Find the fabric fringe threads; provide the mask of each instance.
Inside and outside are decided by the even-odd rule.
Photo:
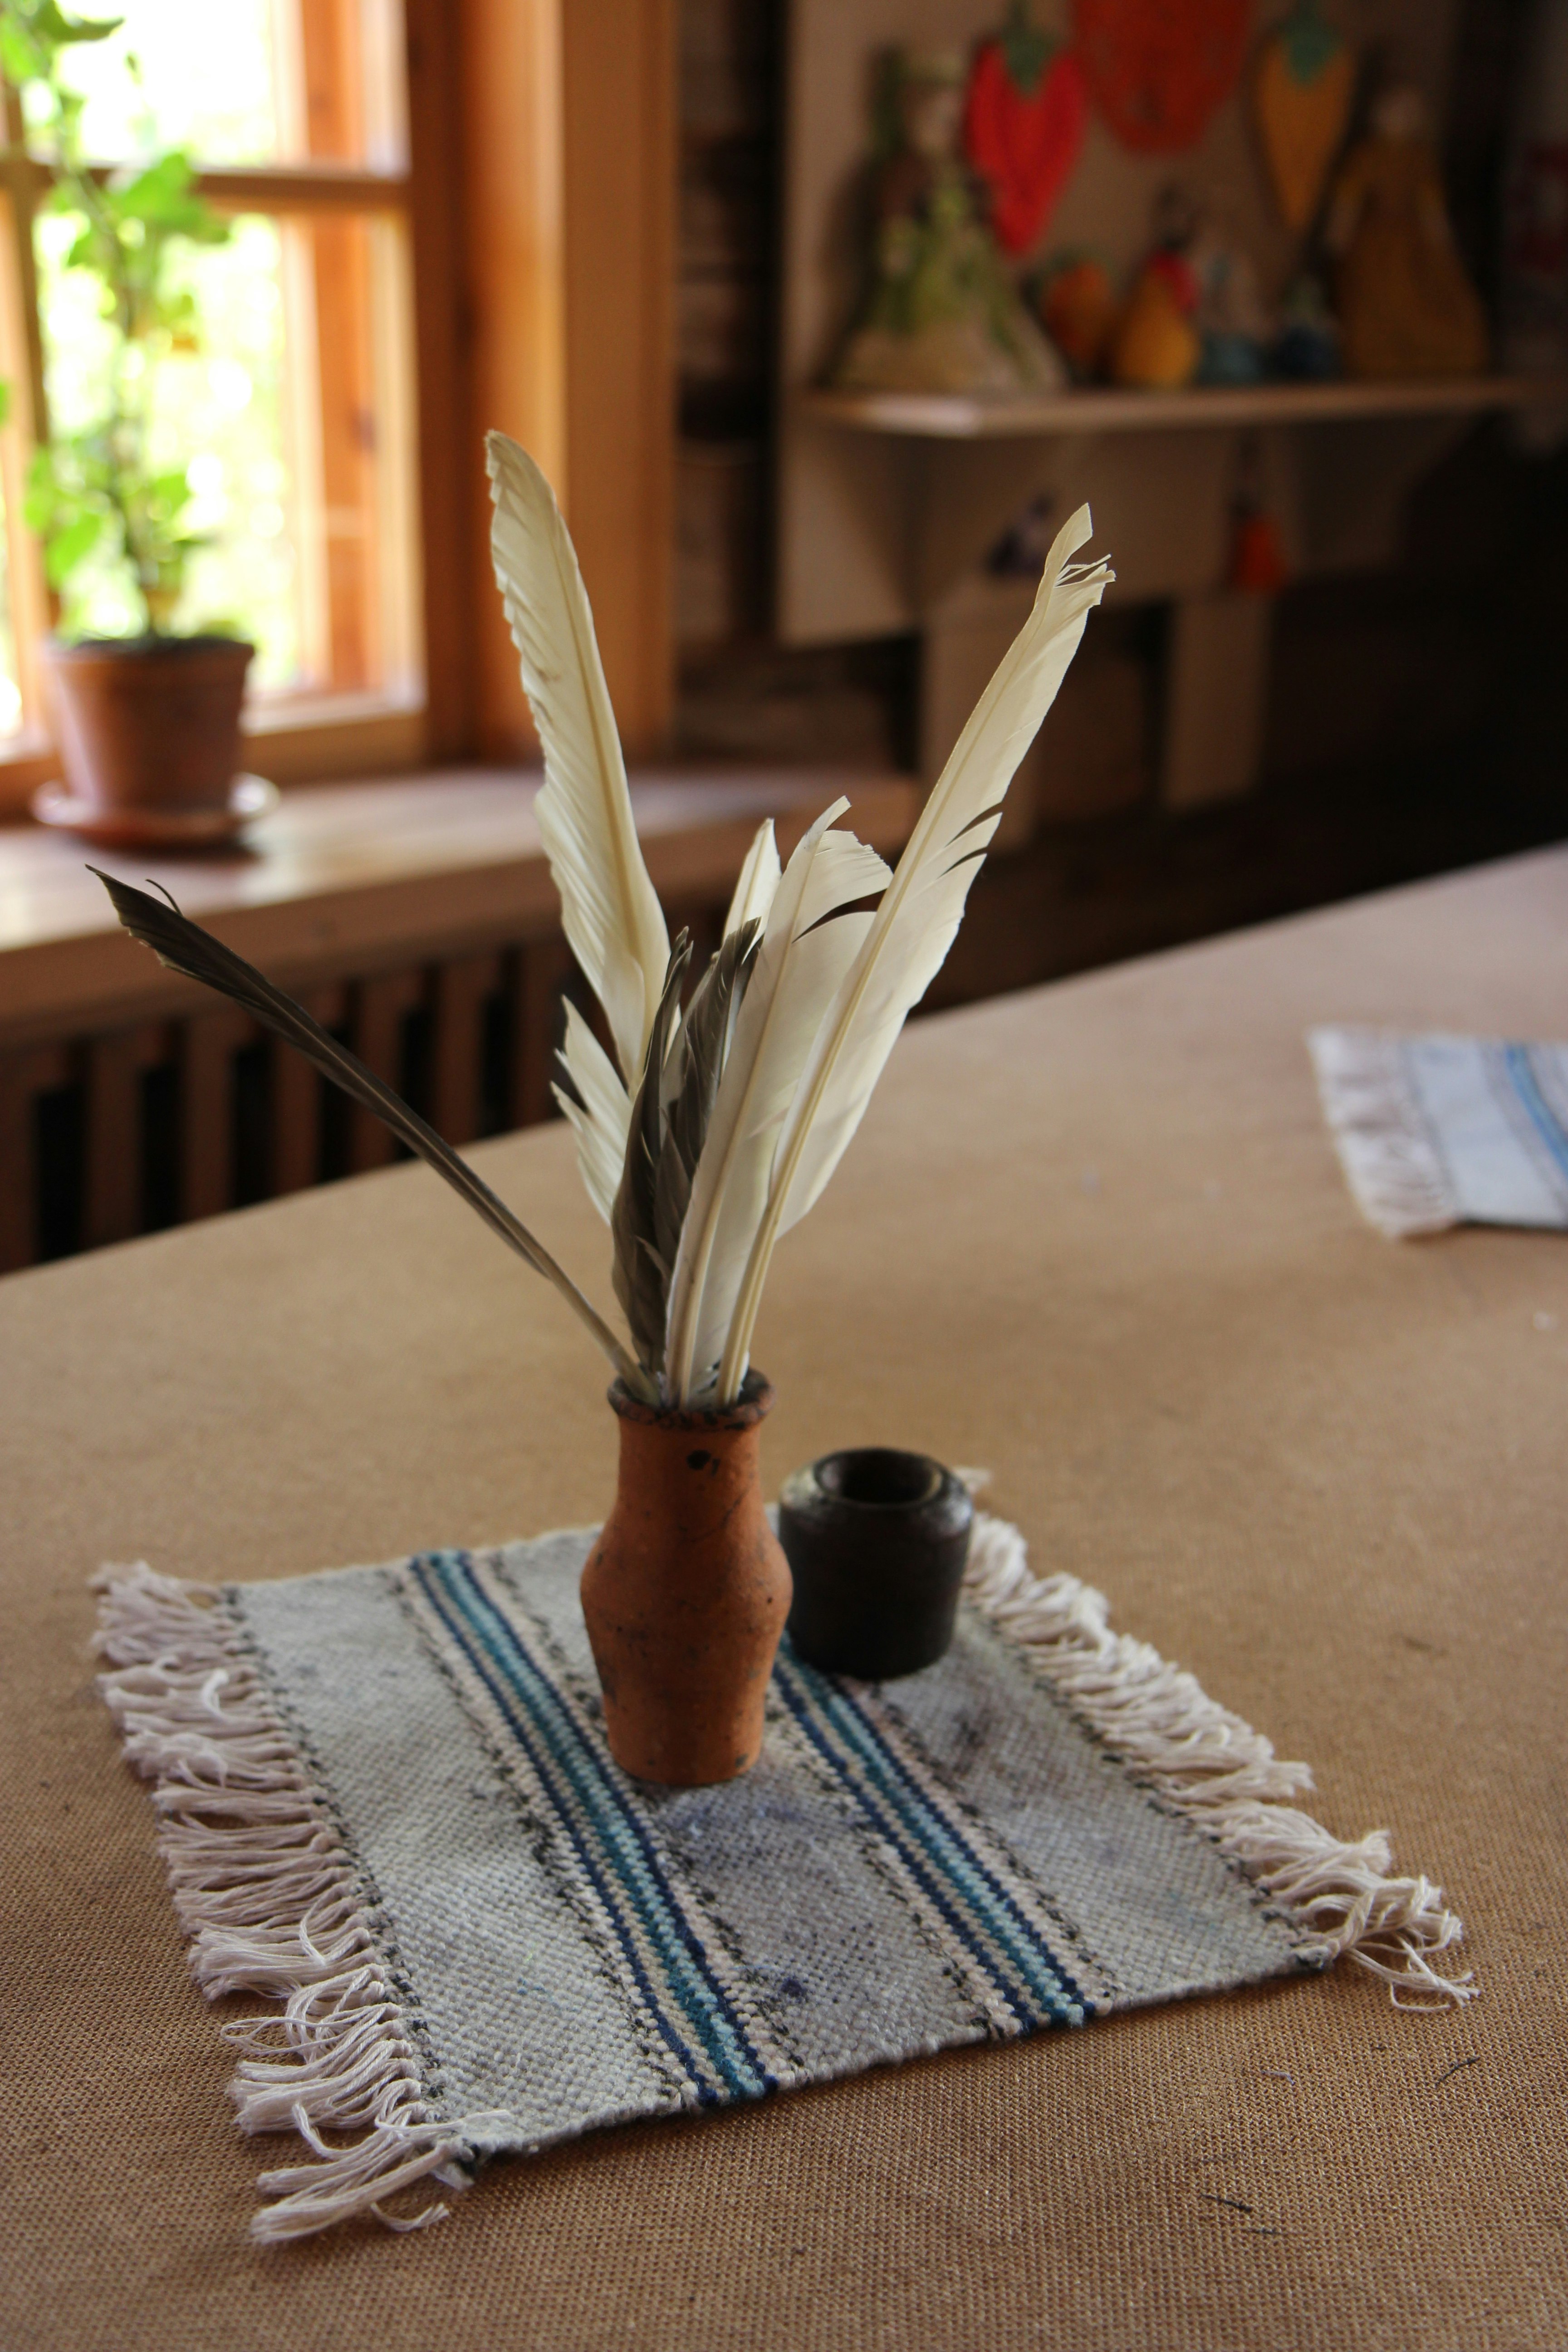
[[[418,2061],[342,1844],[215,1590],[159,1576],[142,1564],[99,1575],[100,1627],[94,1646],[113,1664],[99,1686],[122,1736],[126,1759],[155,1786],[160,1846],[196,1980],[209,1999],[248,1990],[284,2003],[280,2012],[225,2026],[225,2038],[243,2053],[231,2089],[246,2133],[294,2129],[320,2160],[261,2174],[258,2186],[274,2202],[252,2218],[252,2235],[268,2245],[307,2236],[367,2210],[394,2229],[419,2228],[446,2215],[441,2202],[404,2221],[383,2211],[380,2200],[431,2173],[453,2189],[467,2185],[458,2163],[468,2147],[460,2128],[432,2117],[426,2104]],[[364,2133],[349,2147],[330,2147],[322,2131]]]
[[[1408,1080],[1397,1033],[1362,1027],[1329,1027],[1310,1031],[1308,1038],[1322,1107],[1352,1196],[1367,1221],[1392,1239],[1447,1230],[1460,1221],[1461,1208]]]
[[[342,1837],[220,1592],[160,1576],[142,1565],[102,1571],[99,1650],[111,1666],[99,1680],[132,1766],[154,1784],[160,1844],[197,1982],[210,1998],[249,1990],[282,2007],[223,2029],[241,2056],[231,2091],[247,2133],[294,2129],[315,2160],[265,2172],[252,2234],[264,2244],[286,2243],[366,2212],[397,2231],[423,2227],[447,2213],[440,2201],[405,2220],[384,2210],[384,2200],[428,2176],[455,2189],[467,2186],[492,2115],[442,2118],[433,2109],[407,2011],[378,1941],[368,1897]],[[965,1577],[967,1598],[1005,1633],[1133,1777],[1208,1836],[1286,1911],[1325,1961],[1344,1954],[1388,1983],[1396,2006],[1459,2004],[1475,1996],[1470,1979],[1445,1977],[1432,1963],[1461,1938],[1461,1924],[1426,1878],[1394,1877],[1384,1832],[1342,1843],[1289,1801],[1311,1784],[1308,1767],[1277,1760],[1269,1743],[1145,1643],[1110,1632],[1104,1597],[1070,1576],[1034,1577],[1017,1529],[978,1515]],[[360,2136],[333,2147],[323,2134]]]
[[[1188,1815],[1321,1943],[1329,1959],[1345,1955],[1388,1983],[1396,2007],[1461,2005],[1477,1994],[1468,1971],[1460,1979],[1441,1975],[1431,1961],[1462,1939],[1462,1922],[1443,1905],[1441,1889],[1423,1877],[1394,1877],[1389,1839],[1382,1831],[1345,1843],[1289,1801],[1313,1786],[1310,1766],[1276,1759],[1270,1741],[1208,1697],[1192,1674],[1169,1664],[1147,1643],[1110,1631],[1106,1598],[1071,1576],[1034,1577],[1019,1530],[994,1517],[977,1515],[965,1578],[965,1593],[1034,1658],[1054,1686],[1135,1776]],[[1401,2001],[1400,1987],[1417,1990],[1425,1999]]]

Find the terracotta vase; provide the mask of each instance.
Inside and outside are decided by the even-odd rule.
[[[762,1745],[765,1694],[792,1593],[789,1568],[764,1511],[759,1465],[760,1423],[774,1400],[771,1384],[752,1372],[734,1407],[710,1412],[657,1408],[635,1400],[617,1381],[609,1393],[620,1427],[620,1464],[616,1502],[583,1572],[582,1604],[603,1693],[608,1744],[618,1764],[639,1779],[673,1786],[700,1786],[733,1779],[752,1766]]]
[[[50,642],[45,652],[55,699],[58,744],[68,788],[74,798],[98,810],[216,811],[226,808],[238,761],[240,712],[246,673],[255,648],[242,640],[214,635]]]

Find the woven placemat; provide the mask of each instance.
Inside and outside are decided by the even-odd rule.
[[[395,2215],[384,2201],[426,2174],[460,2187],[489,2156],[540,2148],[612,2122],[738,2103],[937,2049],[1082,2024],[1120,2009],[1323,1968],[1342,1952],[1429,2000],[1468,1997],[1431,1965],[1461,1931],[1426,1880],[1394,1877],[1382,1832],[1345,1844],[1289,1803],[1310,1778],[1146,1645],[1110,1631],[1102,1597],[1070,1577],[1034,1578],[1016,1528],[979,1517],[955,1643],[937,1666],[881,1687],[820,1675],[783,1649],[773,1681],[763,1755],[749,1776],[720,1787],[672,1791],[631,1780],[610,1759],[576,1587],[595,1531],[221,1590],[179,1584],[141,1567],[103,1576],[101,1686],[134,1766],[155,1781],[161,1845],[198,1980],[210,1996],[250,1990],[281,2006],[225,2030],[242,2053],[234,2089],[243,2129],[299,2133],[311,2158],[263,2175],[258,2238],[299,2238],[363,2211],[408,2228],[446,2210]]]
[[[1568,1230],[1568,1045],[1436,1034],[1410,1034],[1361,1026],[1332,1026],[1308,1033],[1321,1097],[1349,1186],[1363,1216],[1394,1239],[1440,1231],[1463,1223]]]

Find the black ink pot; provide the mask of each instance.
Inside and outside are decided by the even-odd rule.
[[[914,1673],[942,1657],[951,1641],[973,1516],[972,1497],[959,1477],[931,1458],[885,1447],[837,1452],[790,1475],[781,1490],[777,1529],[795,1582],[787,1632],[797,1655],[816,1667],[873,1682]]]

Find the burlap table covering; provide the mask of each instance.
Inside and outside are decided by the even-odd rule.
[[[1393,1245],[1358,1218],[1322,1127],[1301,1032],[1317,1020],[1551,1035],[1568,1000],[1568,856],[1557,852],[1022,997],[911,1030],[829,1195],[783,1250],[757,1349],[781,1395],[765,1436],[770,1476],[837,1444],[890,1440],[995,1469],[994,1506],[1024,1526],[1035,1557],[1107,1588],[1117,1615],[1319,1772],[1319,1815],[1347,1832],[1386,1823],[1405,1862],[1441,1874],[1465,1916],[1486,1997],[1465,2013],[1412,2018],[1354,1972],[1126,2017],[1108,2030],[942,2057],[691,2125],[637,2126],[498,2174],[440,2230],[405,2240],[370,2231],[268,2255],[245,2242],[256,2158],[223,2113],[228,2062],[184,1968],[141,1787],[123,1768],[89,1682],[88,1572],[139,1552],[177,1575],[259,1577],[592,1518],[608,1500],[614,1448],[597,1368],[563,1313],[417,1170],[401,1170],[0,1285],[0,1432],[8,1528],[4,1570],[5,2208],[0,2338],[6,2350],[486,2345],[1271,2347],[1553,2347],[1568,2337],[1563,1909],[1568,1730],[1568,1249],[1555,1237],[1479,1230]],[[576,1265],[605,1252],[558,1129],[488,1147],[480,1162]]]

